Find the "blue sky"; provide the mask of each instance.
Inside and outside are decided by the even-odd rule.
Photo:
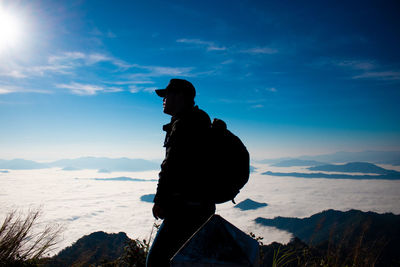
[[[230,129],[242,139],[255,159],[346,151],[379,150],[400,150],[400,21],[398,17],[400,6],[398,1],[138,1],[0,1],[0,12],[7,18],[0,21],[0,159],[23,158],[49,160],[68,157],[99,156],[158,159],[163,157],[163,133],[160,126],[169,121],[169,117],[162,113],[161,99],[154,94],[154,88],[164,88],[169,80],[176,77],[190,80],[197,89],[196,103],[212,117],[224,119]]]

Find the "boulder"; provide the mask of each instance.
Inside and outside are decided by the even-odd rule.
[[[218,215],[213,215],[180,249],[171,260],[171,267],[184,267],[188,266],[193,267],[223,266],[240,267],[254,267],[259,266],[259,246],[258,242]]]

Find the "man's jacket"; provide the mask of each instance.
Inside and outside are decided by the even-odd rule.
[[[210,172],[207,161],[209,157],[209,146],[207,141],[211,126],[211,121],[207,114],[196,106],[188,110],[177,115],[172,118],[170,123],[163,126],[163,130],[166,131],[166,135],[164,145],[166,149],[166,155],[164,160],[161,165],[157,190],[154,202],[162,207],[168,213],[180,212],[182,209],[199,206],[200,210],[202,208],[216,207],[209,198],[207,191],[208,183],[206,174]]]

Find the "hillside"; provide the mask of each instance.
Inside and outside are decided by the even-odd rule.
[[[273,219],[267,219],[259,217],[254,221],[258,224],[266,226],[272,226],[282,230],[288,231],[309,245],[323,246],[324,244],[332,246],[341,247],[345,248],[350,251],[357,248],[365,250],[369,253],[378,253],[380,266],[385,266],[382,262],[389,259],[400,263],[400,256],[398,252],[400,248],[400,215],[395,215],[391,213],[380,214],[372,212],[364,212],[356,210],[352,210],[345,212],[333,210],[327,210],[304,219],[294,218],[277,217]]]
[[[400,173],[396,171],[383,168],[371,163],[365,162],[350,162],[350,163],[334,165],[332,164],[327,164],[318,166],[310,167],[307,169],[314,171],[338,172],[357,173],[372,173],[385,175],[386,174],[395,174],[399,175]]]
[[[95,232],[89,235],[84,236],[78,240],[72,245],[64,249],[47,262],[47,266],[88,266],[92,264],[96,264],[115,261],[124,253],[124,249],[130,240],[125,233],[121,232],[117,234],[110,234],[98,231],[100,232]]]

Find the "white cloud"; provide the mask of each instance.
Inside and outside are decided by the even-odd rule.
[[[6,88],[1,88],[0,86],[0,95],[3,94],[8,94],[14,92]]]
[[[144,90],[142,91],[150,93],[154,93],[155,89],[156,88],[151,87],[147,87],[142,89]]]
[[[105,91],[105,88],[100,86],[89,84],[84,84],[72,82],[73,83],[67,84],[57,84],[56,87],[58,88],[62,88],[70,90],[73,94],[82,95],[93,95],[97,94],[97,92]]]
[[[136,84],[154,84],[154,82],[153,81],[145,80],[130,80],[126,81],[119,81],[105,82],[105,83],[121,85]]]
[[[255,109],[262,108],[265,106],[261,104],[257,104],[250,107],[255,108],[257,108]]]
[[[106,87],[104,90],[104,92],[114,93],[115,92],[121,92],[125,90],[119,87],[111,86],[113,87]]]
[[[135,85],[131,85],[130,87],[129,85],[129,89],[131,93],[138,93],[141,89],[141,88]]]
[[[86,55],[84,53],[78,52],[65,52],[60,55],[55,55],[51,56],[48,58],[48,62],[51,64],[58,64],[61,62],[65,63],[66,62],[70,62],[75,60],[82,59],[86,58]]]
[[[56,55],[49,56],[47,59],[47,64],[42,65],[24,66],[18,64],[14,62],[10,63],[10,62],[6,65],[0,65],[0,76],[12,77],[16,79],[27,78],[35,76],[43,76],[49,73],[56,73],[66,75],[70,75],[74,73],[74,70],[80,67],[85,67],[94,65],[103,62],[108,62],[123,71],[139,65],[129,64],[122,60],[100,53],[85,53],[74,51],[72,52],[66,52]]]
[[[99,37],[115,38],[117,37],[115,33],[114,33],[110,30],[109,30],[105,33],[104,33],[97,28],[96,26],[94,29],[93,27],[93,30],[89,32],[89,34]]]
[[[18,79],[36,76],[44,76],[49,73],[54,73],[66,75],[72,75],[77,68],[92,66],[103,62],[107,62],[117,67],[116,71],[125,71],[134,67],[137,71],[129,76],[134,80],[117,83],[115,84],[139,84],[152,83],[154,82],[144,79],[148,77],[175,76],[192,77],[197,75],[192,73],[193,67],[179,67],[157,66],[152,66],[135,64],[131,64],[124,61],[102,53],[85,53],[74,51],[76,52],[66,52],[48,57],[47,62],[49,64],[30,66],[23,66],[15,64],[10,64],[6,66],[0,66],[0,76],[5,76]],[[141,80],[136,79],[140,76]]]
[[[187,76],[189,75],[192,68],[188,67],[172,67],[154,66],[151,66],[147,67],[143,67],[151,71],[152,74],[158,76],[170,75],[177,76]]]
[[[154,92],[155,88],[151,87],[144,87],[135,85],[131,85],[130,87],[129,85],[129,89],[131,93],[137,93],[141,91],[147,92],[150,93]]]
[[[106,37],[111,38],[116,38],[117,36],[115,33],[109,30],[108,30],[106,34]]]
[[[277,92],[277,89],[273,87],[269,88],[266,88],[267,91],[272,92]]]
[[[371,60],[343,60],[329,59],[325,59],[313,64],[319,66],[333,66],[338,67],[352,71],[351,79],[371,79],[385,81],[396,81],[400,80],[400,71],[389,69],[389,67],[380,65]]]
[[[241,50],[239,51],[243,53],[254,54],[274,54],[278,53],[278,50],[273,48],[267,47],[255,47],[248,49]]]
[[[127,63],[122,60],[100,53],[93,53],[71,52],[65,52],[60,55],[54,56],[49,57],[48,63],[54,65],[59,65],[76,66],[74,67],[85,65],[94,65],[101,62],[109,62],[114,65],[121,68],[126,69],[136,66]]]
[[[76,177],[83,178],[98,177],[97,170],[85,170],[70,172],[57,169],[44,169],[40,170],[24,170],[3,174],[0,180],[0,187],[5,192],[0,195],[0,200],[4,207],[24,208],[38,206],[43,202],[43,221],[65,225],[64,239],[59,250],[69,245],[83,236],[99,230],[110,232],[126,232],[130,238],[148,238],[154,222],[151,211],[152,204],[141,201],[140,197],[145,194],[151,194],[155,192],[157,182],[148,182],[144,183],[116,181],[95,181],[88,179],[75,179]],[[260,174],[266,171],[286,171],[281,168],[259,164],[255,164],[258,169],[251,176],[249,181],[236,198],[237,203],[249,198],[258,202],[266,202],[268,206],[257,210],[241,211],[235,208],[231,201],[217,206],[217,213],[245,232],[251,232],[264,237],[265,244],[275,241],[286,242],[291,238],[290,234],[272,228],[256,225],[253,220],[258,217],[273,218],[277,216],[292,217],[306,217],[330,208],[341,210],[357,209],[367,211],[400,213],[399,198],[400,183],[396,181],[325,179],[310,179],[286,177],[273,177]],[[148,172],[124,172],[109,174],[101,174],[103,178],[122,176],[135,177],[145,179],[154,179],[158,171]],[[43,194],[43,184],[47,187],[50,194]],[[303,171],[300,167],[295,170],[291,167],[290,171]],[[57,177],[57,180],[50,178]]]
[[[230,59],[226,60],[220,63],[222,65],[226,65],[234,63],[234,60],[233,59]]]
[[[199,46],[203,46],[206,47],[207,51],[223,51],[228,49],[224,46],[219,46],[213,42],[209,41],[205,41],[198,39],[189,39],[182,38],[175,41],[179,43],[191,44]]]
[[[228,49],[226,46],[216,44],[215,42],[210,41],[206,41],[199,39],[191,39],[184,38],[176,40],[176,42],[186,44],[192,45],[203,48],[204,47],[208,51],[225,51],[230,50],[231,53],[243,53],[256,55],[269,54],[275,54],[279,52],[277,49],[269,47],[263,46],[265,47],[257,47],[259,46],[244,49],[236,48],[232,48],[232,47]],[[226,61],[227,63],[231,63],[230,61]]]
[[[28,77],[19,70],[13,69],[15,70],[11,70],[0,73],[0,76],[12,77],[13,78],[24,78]]]
[[[338,66],[343,67],[347,67],[358,70],[370,70],[374,68],[375,68],[375,64],[373,62],[369,61],[365,61],[349,60],[344,60],[342,61],[337,61],[333,63],[337,65]]]
[[[86,63],[89,65],[95,64],[101,62],[108,61],[113,62],[113,59],[110,57],[106,55],[97,53],[92,53],[94,54],[90,54],[86,55],[85,60],[86,58]]]
[[[51,92],[47,90],[34,89],[30,89],[18,87],[12,86],[0,86],[0,95],[3,94],[20,93],[35,93],[50,94]]]
[[[366,72],[359,75],[353,76],[353,79],[376,79],[386,81],[395,81],[400,80],[400,72],[398,71],[372,71],[370,72]]]
[[[66,89],[70,90],[72,94],[81,95],[95,95],[100,92],[111,93],[124,91],[124,89],[119,87],[111,86],[102,86],[91,84],[85,84],[73,82],[69,83],[71,84],[57,84],[56,86],[57,88]]]
[[[50,72],[62,74],[69,74],[73,73],[71,71],[72,67],[71,66],[63,65],[45,65],[43,66],[34,66],[25,68],[26,77],[33,76],[31,75],[38,76],[43,76],[47,73]]]
[[[191,67],[176,67],[154,66],[148,66],[136,65],[135,67],[139,69],[143,69],[147,71],[148,72],[141,72],[135,73],[130,75],[131,78],[136,78],[140,77],[141,78],[150,77],[171,76],[176,76],[191,77],[196,76],[190,72],[194,69]]]

